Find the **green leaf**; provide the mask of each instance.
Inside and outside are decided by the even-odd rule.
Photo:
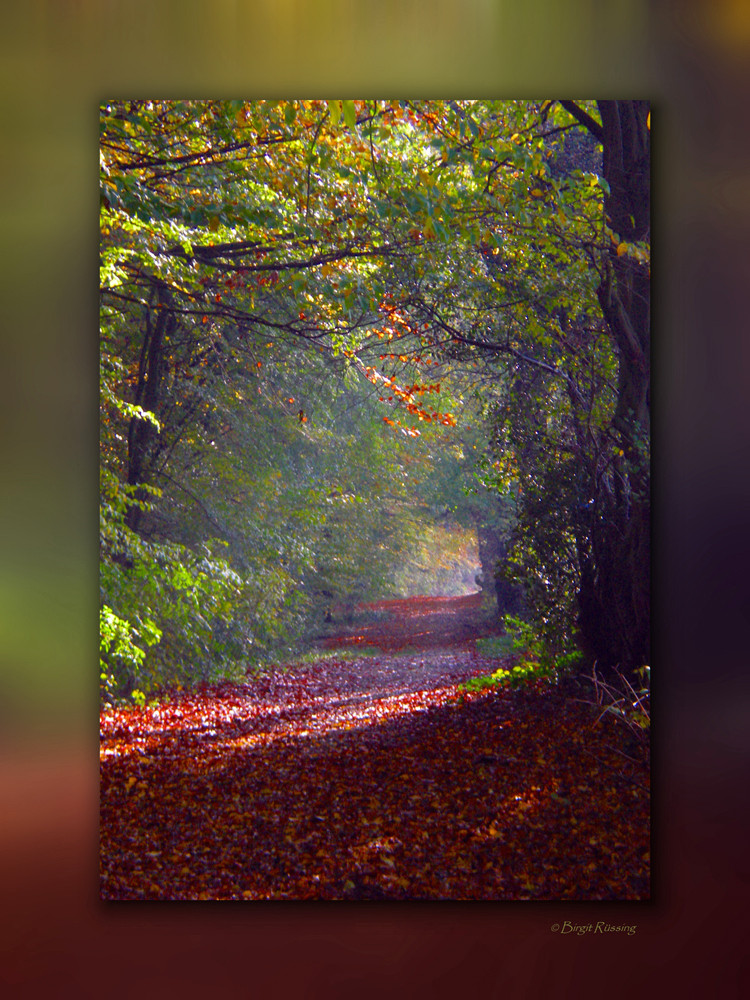
[[[343,114],[346,123],[348,127],[354,129],[356,125],[356,109],[353,101],[342,101]]]

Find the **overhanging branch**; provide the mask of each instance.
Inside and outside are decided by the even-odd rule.
[[[603,142],[604,134],[602,126],[591,117],[586,111],[573,101],[565,100],[560,100],[559,103],[584,127],[596,138],[598,142]]]

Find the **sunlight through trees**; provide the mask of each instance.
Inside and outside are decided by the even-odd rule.
[[[650,507],[649,158],[650,118],[644,101],[153,101],[106,102],[100,110],[101,687],[104,699],[141,698],[161,686],[240,676],[247,668],[304,646],[334,607],[402,594],[483,592],[500,613],[522,614],[556,656],[580,647],[604,668],[638,669],[649,660],[649,515]]]

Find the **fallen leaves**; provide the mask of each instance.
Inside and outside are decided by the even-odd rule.
[[[497,669],[497,661],[483,661],[468,644],[463,649],[427,648],[418,653],[385,654],[352,661],[337,657],[238,685],[219,685],[151,708],[107,709],[101,716],[101,894],[106,899],[648,899],[649,830],[648,763],[623,758],[626,734],[607,718],[594,727],[592,710],[552,687],[458,695],[461,681]]]

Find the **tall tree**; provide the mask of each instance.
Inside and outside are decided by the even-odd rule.
[[[383,589],[415,544],[418,518],[438,528],[446,509],[493,532],[500,591],[523,583],[528,608],[548,635],[568,643],[577,612],[582,639],[601,663],[639,665],[648,651],[648,111],[640,102],[379,101],[163,102],[112,102],[102,107],[101,162],[102,595],[106,623],[105,662],[116,647],[153,664],[183,663],[187,676],[210,668],[229,650],[236,659],[300,630],[305,615],[337,593],[357,598]],[[475,454],[484,454],[484,478],[496,499],[457,503],[447,480],[464,479]],[[484,413],[488,436],[465,449],[468,398]],[[231,622],[253,622],[239,637]]]
[[[568,634],[577,625],[582,643],[601,666],[639,667],[649,657],[649,410],[650,406],[649,247],[649,111],[646,102],[456,102],[415,105],[422,119],[440,118],[427,142],[433,151],[429,214],[434,221],[428,270],[415,285],[408,305],[427,324],[434,349],[470,364],[480,363],[495,382],[483,390],[498,423],[487,481],[506,491],[515,478],[521,489],[516,545],[508,571],[523,576],[539,621],[550,636]]]
[[[374,195],[385,174],[405,175],[407,106],[394,102],[378,108],[349,102],[155,102],[112,102],[102,108],[101,400],[103,681],[115,690],[113,667],[127,651],[127,687],[161,679],[206,677],[226,660],[240,662],[301,633],[320,602],[377,596],[405,556],[415,531],[410,510],[419,505],[396,466],[408,438],[427,455],[416,430],[374,410],[389,400],[417,400],[428,390],[416,381],[408,389],[364,361],[397,336],[382,323],[395,318],[384,297],[391,270],[414,249],[403,218],[391,221]],[[415,415],[432,425],[434,416],[414,403]],[[402,436],[377,437],[384,423]],[[376,128],[384,151],[375,158]]]
[[[584,555],[580,597],[582,631],[598,661],[608,665],[639,666],[650,658],[650,304],[650,275],[647,248],[650,241],[650,111],[647,101],[598,101],[601,125],[574,102],[563,101],[563,106],[602,146],[607,230],[611,240],[606,257],[600,263],[597,295],[607,327],[616,345],[618,361],[617,402],[611,426],[620,449],[614,459],[612,479],[600,478],[592,505],[590,546]]]

